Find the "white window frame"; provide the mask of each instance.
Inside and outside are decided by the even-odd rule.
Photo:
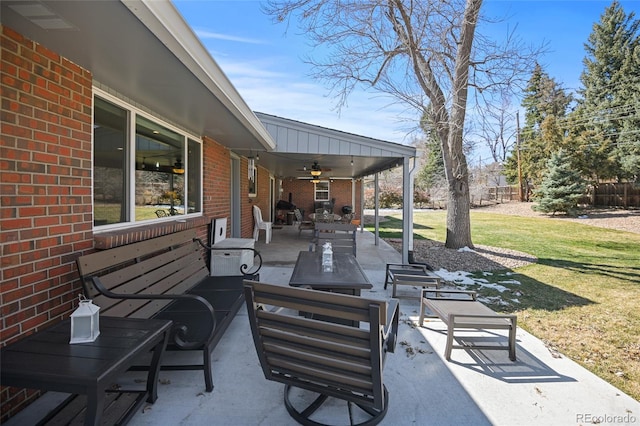
[[[314,201],[330,201],[330,182],[328,181],[322,181],[318,183],[314,183]],[[326,193],[327,197],[326,199],[319,199],[318,197],[318,193]],[[326,184],[327,186],[326,190],[324,189],[318,189],[318,185],[320,185],[321,184]]]
[[[127,132],[127,162],[128,170],[126,171],[127,187],[128,212],[129,220],[125,222],[97,226],[93,227],[94,233],[134,227],[145,224],[184,219],[190,217],[198,217],[203,216],[204,200],[202,177],[203,173],[204,152],[202,138],[175,126],[154,115],[135,106],[93,85],[92,110],[92,126],[95,118],[93,114],[94,98],[98,97],[128,111]],[[179,134],[184,138],[183,151],[183,161],[186,169],[193,166],[187,164],[187,154],[189,138],[200,145],[200,162],[197,166],[200,170],[201,181],[199,193],[201,212],[188,213],[185,202],[185,214],[163,218],[151,219],[139,221],[135,221],[135,178],[135,157],[136,121],[138,115]],[[91,142],[92,176],[94,175],[93,155],[94,143],[94,135],[92,130]],[[189,193],[188,179],[185,179],[185,194]],[[92,212],[95,204],[93,198],[93,180],[92,183]]]

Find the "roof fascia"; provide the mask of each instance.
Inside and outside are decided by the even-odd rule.
[[[274,150],[277,144],[238,92],[175,7],[170,1],[146,0],[120,0],[197,78],[198,78],[241,123],[246,126],[267,151]]]

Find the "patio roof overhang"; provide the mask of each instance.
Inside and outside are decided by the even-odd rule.
[[[95,84],[111,92],[115,92],[144,109],[149,109],[167,121],[199,136],[208,136],[230,148],[245,148],[270,150],[275,147],[274,141],[170,1],[142,0],[71,1],[2,0],[0,14],[2,24],[37,42],[92,72]]]
[[[415,157],[416,153],[415,147],[390,142],[349,133],[262,113],[256,112],[257,117],[261,120],[276,143],[276,149],[270,152],[243,150],[241,154],[247,156],[255,156],[259,154],[259,164],[267,169],[277,178],[309,178],[312,164],[316,161],[324,171],[321,178],[362,178],[392,168],[403,165],[405,159]]]
[[[171,123],[199,136],[208,136],[242,155],[260,154],[260,164],[277,177],[302,177],[306,175],[299,170],[315,161],[332,170],[332,177],[359,178],[400,165],[405,157],[415,157],[415,148],[272,116],[253,112],[170,1],[152,0],[118,0],[87,2],[82,1],[2,0],[0,14],[2,24],[39,43],[92,72],[95,85],[109,92],[118,94],[144,110],[149,110]]]

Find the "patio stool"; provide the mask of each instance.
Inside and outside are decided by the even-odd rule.
[[[440,289],[442,282],[442,278],[427,269],[426,265],[418,264],[387,264],[384,288],[385,290],[388,284],[392,283],[392,297],[396,298],[396,285],[405,285],[418,286],[423,288],[431,288]]]

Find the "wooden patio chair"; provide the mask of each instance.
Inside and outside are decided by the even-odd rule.
[[[332,249],[334,253],[351,253],[355,256],[357,255],[356,236],[357,226],[352,224],[332,223],[316,223],[315,228],[315,235],[313,244],[316,251],[321,251],[322,246],[327,242],[332,243]]]
[[[359,425],[376,425],[384,418],[388,407],[388,393],[383,381],[383,366],[387,352],[394,352],[397,337],[399,313],[397,299],[375,300],[355,296],[248,281],[244,281],[245,299],[257,354],[266,379],[285,384],[284,401],[287,411],[299,423],[305,425],[320,425],[320,421],[328,417],[342,423],[346,420],[334,411],[317,411],[330,396],[347,402],[350,425],[364,419]],[[344,320],[360,322],[359,328],[337,323]],[[353,411],[353,404],[360,407],[362,411]],[[316,414],[316,421],[310,418]]]
[[[299,209],[295,208],[294,213],[297,222],[298,228],[298,237],[299,237],[302,231],[305,230],[310,230],[313,232],[315,228],[313,221],[305,221],[302,214]]]

